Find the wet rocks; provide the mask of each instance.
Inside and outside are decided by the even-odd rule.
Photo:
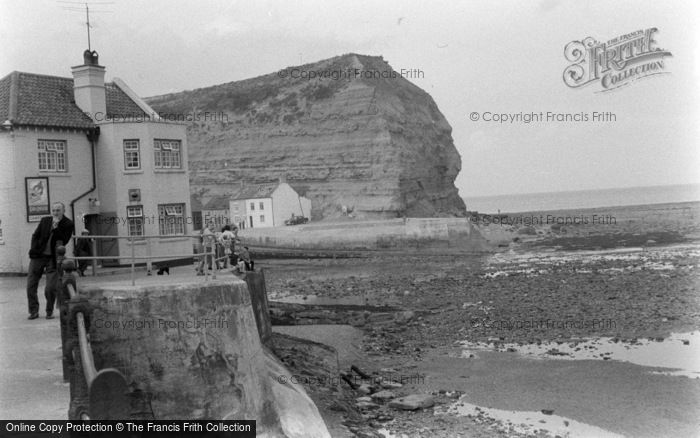
[[[395,409],[404,410],[414,410],[423,409],[431,407],[435,404],[434,398],[430,395],[426,394],[413,394],[406,396],[397,398],[389,402],[389,406]]]
[[[371,395],[371,399],[376,401],[383,402],[396,398],[396,394],[393,392],[389,390],[384,390],[375,393]]]
[[[375,403],[371,402],[363,401],[362,402],[358,402],[356,403],[356,407],[361,410],[371,410],[378,409],[379,405]]]

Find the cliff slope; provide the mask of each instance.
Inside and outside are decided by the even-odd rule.
[[[148,103],[158,112],[169,118],[178,117],[189,122],[188,133],[191,191],[205,201],[216,195],[237,193],[242,181],[247,184],[275,181],[282,177],[302,195],[311,199],[314,219],[331,218],[341,215],[342,205],[351,208],[359,217],[424,217],[465,215],[465,206],[453,182],[461,167],[461,159],[453,143],[450,126],[428,94],[399,75],[382,58],[349,54],[251,79],[149,98]],[[310,79],[308,75],[321,76]]]

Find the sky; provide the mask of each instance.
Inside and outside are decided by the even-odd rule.
[[[91,1],[91,42],[107,69],[107,80],[118,76],[143,97],[244,79],[351,52],[382,56],[395,69],[420,69],[423,77],[409,79],[432,96],[453,129],[453,140],[462,160],[462,169],[455,183],[464,197],[623,187],[700,183],[700,1],[575,1],[553,0],[513,1],[478,0],[456,1],[206,1],[115,0],[108,3]],[[67,9],[81,5],[56,1],[0,0],[0,78],[14,70],[70,77],[70,67],[82,63],[82,53],[87,45],[84,13]],[[600,42],[654,27],[655,46],[671,54],[662,58],[663,74],[649,76],[604,93],[600,81],[572,89],[563,82],[564,71],[571,63],[564,55],[566,44],[591,37]],[[585,118],[589,121],[496,122],[491,114],[542,113],[545,120],[547,112]],[[593,113],[612,114],[608,121],[592,121]]]

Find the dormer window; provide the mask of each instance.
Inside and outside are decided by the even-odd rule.
[[[181,140],[168,140],[156,139],[154,142],[154,162],[155,168],[164,169],[179,169],[182,167],[181,162]]]

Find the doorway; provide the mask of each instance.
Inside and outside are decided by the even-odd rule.
[[[90,235],[109,236],[114,236],[118,235],[118,222],[113,219],[117,217],[116,213],[95,214],[85,215],[85,226]],[[97,256],[118,256],[119,252],[118,239],[96,239],[96,244]],[[103,266],[117,266],[119,263],[118,259],[104,259],[97,262]]]

